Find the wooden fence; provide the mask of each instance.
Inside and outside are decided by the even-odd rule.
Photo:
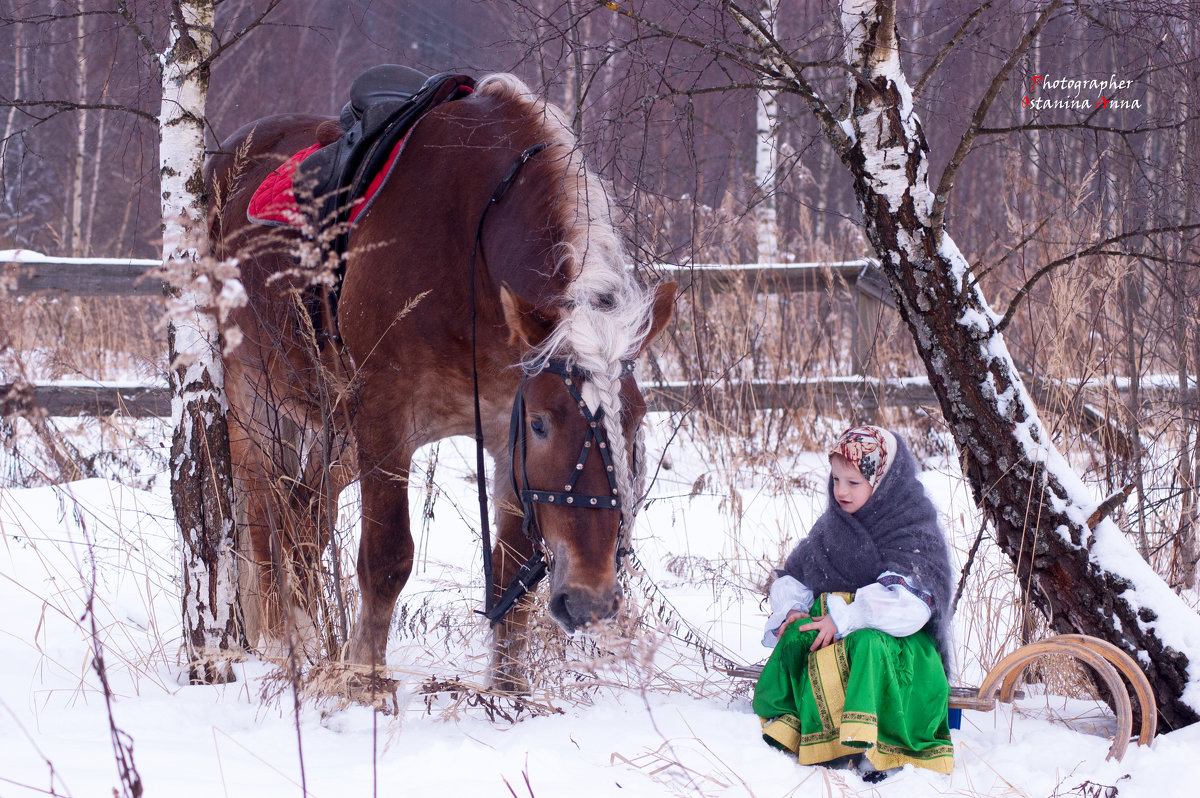
[[[854,338],[855,371],[865,362],[880,299],[890,300],[886,285],[873,261],[863,260],[826,264],[806,264],[662,266],[657,270],[664,278],[678,281],[682,290],[695,292],[701,297],[737,288],[761,293],[830,292],[854,288],[859,322]],[[155,260],[33,257],[25,260],[0,261],[11,295],[24,296],[98,297],[113,296],[164,296],[164,285],[152,274],[161,264]],[[925,380],[881,382],[860,377],[839,379],[738,383],[739,400],[764,409],[826,401],[849,402],[872,407],[882,401],[905,405],[937,403]],[[170,414],[170,397],[166,386],[132,385],[74,380],[33,385],[31,401],[55,416],[124,414],[134,416],[164,416]],[[695,406],[701,389],[687,382],[644,386],[656,409],[680,410]],[[726,401],[722,386],[704,389],[708,406]],[[0,399],[8,394],[13,386],[0,382]]]
[[[865,259],[828,264],[782,264],[662,266],[655,270],[665,278],[678,281],[682,290],[694,292],[703,305],[705,296],[737,288],[758,293],[839,292],[855,303],[857,322],[853,338],[852,366],[857,375],[839,378],[740,382],[735,385],[699,387],[692,383],[643,384],[644,389],[656,410],[684,410],[702,403],[709,408],[736,401],[760,410],[798,406],[845,406],[869,412],[882,405],[936,407],[937,401],[926,377],[881,380],[862,375],[883,305],[894,307],[890,290],[875,261]],[[152,273],[161,264],[156,260],[59,258],[37,256],[16,260],[0,260],[0,286],[7,285],[9,293],[21,296],[164,296],[164,286]],[[171,400],[167,386],[74,381],[32,385],[32,396],[9,398],[12,384],[0,383],[0,404],[31,401],[55,416],[124,414],[137,417],[169,416]],[[1070,404],[1083,428],[1093,431],[1105,430],[1109,436],[1122,434],[1105,414],[1087,405],[1079,394]],[[1149,402],[1180,401],[1176,387],[1141,386],[1142,397]],[[1062,389],[1022,372],[1036,402],[1045,402],[1053,391]]]

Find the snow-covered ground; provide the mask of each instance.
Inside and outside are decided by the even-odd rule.
[[[508,722],[460,697],[420,695],[420,684],[430,677],[481,684],[486,666],[486,631],[473,613],[482,594],[470,441],[452,440],[437,448],[431,519],[413,518],[419,559],[394,626],[388,663],[402,684],[397,716],[308,698],[295,716],[292,692],[275,665],[254,658],[237,665],[238,682],[218,687],[187,687],[179,662],[179,612],[171,512],[165,478],[116,481],[96,479],[0,494],[0,796],[110,796],[118,780],[110,718],[93,663],[93,640],[98,641],[114,699],[110,713],[149,797],[301,795],[302,784],[312,796],[405,795],[533,796],[656,795],[1112,796],[1189,795],[1200,775],[1200,725],[1157,738],[1149,748],[1131,747],[1123,762],[1106,761],[1111,716],[1095,703],[1042,696],[988,713],[967,712],[955,736],[956,768],[950,777],[909,768],[875,786],[848,772],[804,767],[760,742],[746,683],[706,669],[677,626],[644,631],[620,660],[588,662],[582,646],[567,646],[532,698],[559,712]],[[637,529],[639,556],[647,572],[682,617],[730,658],[749,663],[761,661],[762,579],[823,508],[823,458],[811,453],[731,476],[710,464],[706,450],[683,435],[674,438]],[[1013,597],[992,551],[976,568],[982,575],[957,616],[963,682],[976,681],[1007,635]],[[964,484],[951,466],[930,462],[923,479],[963,552],[978,529]],[[428,498],[424,479],[412,480],[414,517]],[[350,519],[354,513],[352,489],[343,498]],[[657,431],[658,451],[670,435]]]

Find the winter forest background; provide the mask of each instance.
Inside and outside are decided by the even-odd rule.
[[[1098,500],[1128,490],[1110,516],[1130,543],[1192,611],[1186,636],[1195,651],[1200,424],[1195,383],[1200,370],[1200,17],[1194,1],[915,0],[896,4],[900,59],[928,147],[931,188],[949,166],[956,171],[943,225],[970,266],[969,278],[997,314],[1007,347],[1051,437]],[[592,168],[611,182],[635,265],[649,280],[677,265],[838,262],[880,256],[855,183],[802,89],[762,77],[801,67],[814,93],[844,115],[847,78],[839,16],[847,2],[746,1],[746,10],[768,17],[777,51],[795,59],[783,66],[744,32],[728,2],[540,0],[485,2],[223,0],[217,3],[216,45],[231,45],[213,61],[207,112],[210,145],[254,118],[286,111],[337,114],[353,76],[380,62],[402,63],[431,73],[511,71],[567,112]],[[970,670],[1054,629],[1053,615],[1003,557],[1004,537],[967,501],[961,441],[935,401],[893,404],[878,379],[926,378],[929,370],[901,314],[873,303],[865,321],[848,288],[831,278],[827,290],[792,294],[748,282],[718,293],[681,294],[674,321],[641,369],[642,385],[686,384],[692,402],[668,415],[660,449],[682,495],[715,497],[712,507],[742,531],[751,494],[764,490],[786,507],[820,505],[823,478],[813,464],[799,469],[796,452],[819,452],[839,426],[868,418],[906,430],[924,462],[938,462],[961,486],[945,503],[964,563],[977,533],[993,561],[968,586]],[[171,4],[154,0],[3,0],[0,22],[0,250],[25,249],[56,256],[158,258],[161,253],[156,74],[125,16],[136,20],[162,50]],[[0,295],[0,384],[65,380],[167,382],[162,303],[151,299],[35,299]],[[154,423],[13,416],[0,424],[0,489],[30,489],[95,477],[151,490],[166,461]],[[670,560],[678,584],[729,577],[745,582],[747,607],[779,550],[746,550],[733,542],[747,569],[720,558]],[[762,409],[748,383],[852,377],[863,386],[857,398],[834,403],[809,393],[786,409]],[[1048,775],[1024,794],[1047,794],[1065,783]],[[1067,693],[1073,678],[1046,676],[1049,692]],[[709,786],[673,781],[670,790],[704,792]],[[678,435],[690,454],[665,453]]]

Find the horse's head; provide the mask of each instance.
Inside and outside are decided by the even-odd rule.
[[[636,452],[637,433],[647,407],[633,375],[632,361],[662,329],[670,318],[676,287],[675,283],[660,284],[649,300],[636,348],[604,369],[587,369],[569,352],[557,353],[545,345],[562,320],[540,310],[504,286],[502,296],[505,319],[513,338],[537,354],[521,382],[514,406],[512,442],[512,476],[514,491],[521,504],[526,532],[545,554],[550,565],[550,612],[568,632],[615,614],[621,598],[616,574],[620,548],[627,543],[639,490],[638,472],[645,466]]]

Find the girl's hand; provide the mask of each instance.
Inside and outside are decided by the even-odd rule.
[[[834,642],[838,629],[830,615],[811,617],[809,622],[796,628],[801,632],[815,630],[819,633],[810,648],[810,652],[814,652]],[[785,621],[784,627],[792,619],[789,614],[789,621]]]
[[[782,638],[789,625],[799,620],[807,619],[811,616],[806,612],[799,610],[791,610],[784,621],[780,626],[777,632],[777,637]]]

